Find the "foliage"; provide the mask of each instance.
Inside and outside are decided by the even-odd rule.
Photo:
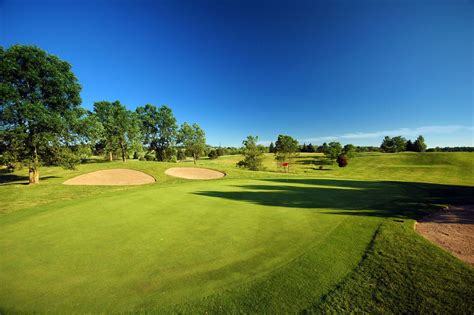
[[[407,145],[407,141],[404,137],[400,136],[397,136],[392,138],[388,136],[386,136],[383,140],[382,145],[381,143],[381,148],[383,152],[392,153],[396,153],[401,152],[406,150]]]
[[[342,153],[348,158],[353,158],[355,155],[356,151],[356,147],[354,145],[350,144],[346,144],[343,148]]]
[[[277,161],[284,162],[289,162],[293,160],[298,154],[299,150],[299,146],[298,141],[290,136],[286,135],[279,135],[277,140],[275,143],[275,157]]]
[[[186,156],[185,151],[184,149],[178,149],[177,158],[179,161],[183,161],[186,160]]]
[[[271,142],[269,146],[268,151],[270,153],[275,153],[275,146],[273,142]]]
[[[323,152],[323,153],[327,155],[329,159],[334,160],[341,154],[343,149],[342,148],[341,144],[338,142],[330,142],[325,148]]]
[[[339,167],[346,167],[348,164],[348,159],[346,155],[342,154],[338,156],[336,161]]]
[[[219,156],[218,152],[216,151],[218,150],[211,150],[208,155],[208,158],[211,159],[217,159]]]
[[[427,147],[427,146],[425,143],[424,137],[421,134],[415,141],[413,144],[414,151],[417,152],[425,152]]]
[[[129,111],[118,101],[112,102],[102,101],[94,103],[94,111],[97,118],[101,123],[103,127],[103,140],[105,143],[105,149],[109,154],[109,160],[112,160],[113,154],[118,151],[120,154],[123,161],[125,162],[128,157],[129,152],[133,152],[140,140],[140,125],[136,114]]]
[[[200,127],[199,125],[195,123],[191,126],[185,122],[182,125],[179,131],[178,140],[179,143],[182,143],[187,152],[193,157],[194,164],[196,164],[197,159],[201,156],[206,148],[206,140],[204,131]]]
[[[250,170],[257,171],[263,169],[263,165],[264,153],[267,149],[263,146],[257,144],[258,140],[258,137],[249,135],[246,140],[243,141],[244,151],[244,160],[238,162],[237,165],[240,167],[244,167]]]
[[[53,156],[57,158],[60,150],[81,140],[80,120],[84,117],[84,110],[79,107],[81,102],[80,95],[81,88],[76,77],[72,72],[70,64],[34,46],[15,45],[5,50],[0,47],[0,137],[9,153],[8,159],[10,163],[20,162],[29,165],[30,183],[39,183],[39,167],[45,156]]]
[[[143,107],[138,107],[136,111],[141,123],[141,131],[143,135],[145,145],[148,145],[150,149],[154,150],[158,161],[170,161],[175,154],[172,154],[171,148],[175,145],[177,136],[177,125],[176,120],[172,112],[171,108],[165,105],[162,106],[157,109],[154,105],[148,104]]]

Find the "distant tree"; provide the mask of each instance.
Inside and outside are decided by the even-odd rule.
[[[211,150],[208,155],[208,158],[211,159],[217,159],[219,156],[217,150]]]
[[[218,155],[218,156],[222,156],[227,154],[227,150],[226,149],[221,147],[220,145],[216,150],[216,151]]]
[[[338,156],[336,161],[337,161],[339,167],[346,167],[348,164],[348,158],[343,154],[342,154]]]
[[[346,144],[348,145],[345,145],[342,151],[343,155],[347,157],[348,158],[353,158],[356,152],[356,148],[355,146],[351,144]]]
[[[136,111],[141,122],[141,132],[143,132],[145,144],[149,146],[150,149],[155,151],[157,160],[160,161],[170,161],[176,152],[173,148],[176,142],[177,132],[178,127],[177,126],[176,120],[172,112],[171,108],[165,105],[161,106],[157,109],[154,105],[148,104],[143,107],[138,107]]]
[[[300,151],[301,152],[305,153],[308,152],[307,145],[305,143],[301,146]]]
[[[104,139],[106,151],[109,153],[109,160],[112,161],[113,157],[113,153],[119,151],[123,162],[125,162],[131,149],[139,142],[140,134],[140,127],[138,118],[135,113],[129,111],[118,101],[112,102],[102,101],[94,103],[94,111],[102,125],[104,130]]]
[[[316,150],[314,146],[310,143],[309,144],[307,147],[307,152],[312,153],[314,153]]]
[[[392,138],[388,136],[386,136],[383,141],[381,145],[382,152],[383,151],[389,153],[395,153],[405,151],[407,147],[407,142],[405,138],[401,136],[397,136]]]
[[[299,146],[298,141],[290,136],[286,135],[279,135],[277,140],[275,143],[275,160],[282,162],[291,162],[298,154],[299,150]]]
[[[183,123],[179,131],[178,136],[178,142],[182,143],[186,150],[193,158],[194,164],[196,164],[197,159],[201,156],[206,148],[206,143],[205,132],[201,129],[199,125],[195,123],[192,126],[186,123]]]
[[[415,151],[415,148],[413,142],[410,140],[408,140],[406,144],[406,151]]]
[[[65,151],[73,152],[71,148],[81,137],[81,130],[77,128],[85,115],[85,111],[79,107],[81,102],[80,93],[81,87],[71,69],[71,65],[55,56],[48,54],[39,48],[32,46],[14,45],[7,49],[0,47],[0,138],[10,161],[28,165],[29,171],[29,184],[39,183],[39,167],[46,157],[58,157]]]
[[[427,147],[427,146],[425,143],[424,137],[421,134],[415,141],[413,145],[414,151],[419,152],[425,152]]]
[[[397,137],[393,137],[392,139],[394,143],[396,150],[395,152],[401,152],[405,151],[406,147],[407,141],[404,137],[400,136],[395,136]]]
[[[323,143],[320,147],[319,145],[318,148],[316,150],[317,153],[324,153],[328,151],[328,145],[327,143]]]
[[[330,142],[327,146],[325,151],[324,152],[328,157],[329,159],[334,160],[342,153],[342,145],[338,142]]]
[[[269,153],[275,153],[275,147],[273,142],[271,142],[269,146]]]
[[[258,136],[248,136],[246,140],[243,141],[243,150],[244,160],[237,162],[237,166],[246,168],[250,170],[257,171],[263,169],[263,165],[264,153],[267,149],[263,146],[257,144],[258,140]]]

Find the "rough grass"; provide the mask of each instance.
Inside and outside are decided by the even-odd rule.
[[[177,164],[138,161],[86,164],[71,172],[58,168],[42,168],[43,181],[34,187],[24,185],[26,170],[0,177],[0,312],[91,313],[103,312],[200,313],[242,312],[247,313],[329,312],[410,313],[428,312],[447,313],[473,313],[474,272],[472,268],[418,236],[412,228],[415,219],[444,205],[473,203],[472,155],[468,153],[407,154],[366,154],[353,159],[345,170],[326,164],[327,171],[318,171],[318,163],[325,163],[318,154],[305,154],[299,157],[291,174],[275,173],[277,167],[268,154],[266,172],[251,172],[235,168],[238,155],[200,161],[199,165],[226,171],[226,178],[213,181],[188,181],[163,175],[164,170]],[[89,171],[115,167],[127,167],[143,171],[155,177],[158,183],[139,187],[88,187],[60,185],[64,180]]]

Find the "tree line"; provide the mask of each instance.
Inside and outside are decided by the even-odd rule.
[[[93,111],[88,111],[81,107],[80,91],[81,87],[69,64],[35,46],[14,45],[7,49],[0,46],[0,148],[1,162],[13,168],[17,165],[27,165],[29,170],[29,183],[39,183],[39,168],[41,164],[53,164],[73,168],[83,157],[94,151],[107,155],[110,161],[117,155],[124,161],[132,154],[136,156],[143,153],[154,156],[157,161],[170,161],[187,155],[192,157],[195,163],[206,149],[205,133],[199,125],[184,123],[179,127],[170,107],[164,105],[159,107],[149,104],[139,107],[134,111],[130,111],[118,101],[111,102],[105,101],[95,102]]]

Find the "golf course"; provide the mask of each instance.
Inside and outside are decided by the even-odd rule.
[[[324,160],[321,153],[302,153],[296,158],[291,173],[281,172],[271,153],[264,156],[265,171],[247,171],[235,166],[241,155],[228,155],[212,160],[201,158],[195,166],[190,160],[177,163],[132,160],[107,162],[102,159],[92,159],[73,170],[66,170],[60,167],[42,167],[40,185],[28,185],[28,169],[21,169],[0,174],[0,313],[62,313],[186,313],[190,314],[249,313],[441,313],[472,314],[474,310],[474,268],[421,236],[413,229],[416,221],[447,206],[474,205],[474,159],[472,153],[358,153],[344,169],[328,164],[322,170],[317,167]],[[144,172],[155,179],[142,185],[65,185],[66,181],[91,172],[114,169]],[[178,167],[206,168],[226,175],[216,179],[187,179],[166,175],[166,170]]]

